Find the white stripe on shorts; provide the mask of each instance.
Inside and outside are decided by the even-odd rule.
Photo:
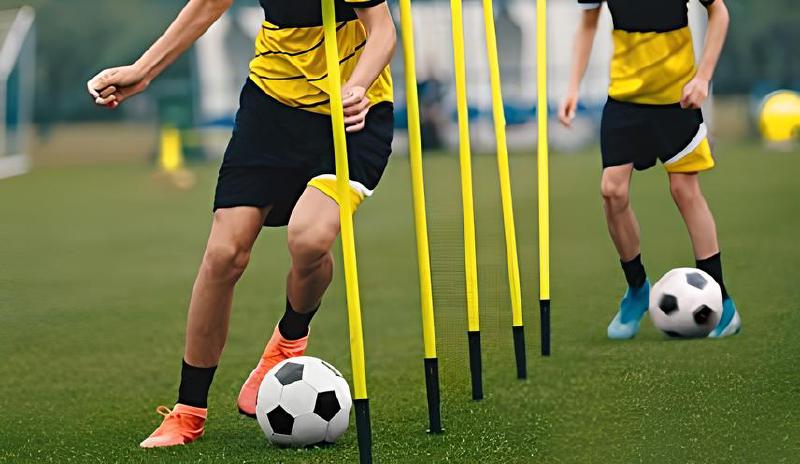
[[[708,134],[707,127],[705,123],[701,123],[696,134],[692,140],[689,145],[676,155],[671,158],[667,161],[662,164],[668,165],[676,163],[691,153],[704,141]]]

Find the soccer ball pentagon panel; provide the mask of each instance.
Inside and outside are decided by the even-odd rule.
[[[347,430],[352,402],[349,386],[339,371],[326,362],[314,357],[301,356],[287,359],[278,364],[267,373],[260,387],[257,399],[256,410],[257,419],[269,442],[283,446],[301,447],[334,442]]]
[[[720,286],[710,275],[698,269],[688,268],[678,268],[670,271],[660,280],[653,287],[650,294],[649,313],[653,324],[664,333],[672,337],[706,337],[716,326],[720,320],[722,312],[722,299]]]

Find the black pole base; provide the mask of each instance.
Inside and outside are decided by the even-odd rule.
[[[440,407],[440,394],[438,364],[438,358],[424,358],[426,388],[429,419],[429,426],[428,433],[435,434],[443,433],[441,422]]]
[[[355,411],[357,432],[357,438],[359,450],[359,460],[360,464],[372,464],[372,443],[371,424],[368,399],[355,399],[353,402]]]
[[[517,376],[518,379],[527,379],[527,366],[524,328],[524,326],[514,326],[512,327],[514,346],[515,358],[516,362]]]
[[[472,396],[472,400],[483,400],[482,370],[480,331],[468,331],[469,353],[469,359],[471,376]]]
[[[550,313],[551,315],[550,306],[550,300],[540,300],[540,310],[541,332],[541,352],[542,356],[550,356]]]

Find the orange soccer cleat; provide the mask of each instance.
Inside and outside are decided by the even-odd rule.
[[[184,405],[179,403],[171,410],[165,406],[159,406],[156,411],[164,417],[160,426],[146,439],[140,443],[140,447],[145,448],[165,447],[188,444],[202,437],[204,433],[204,426],[207,416],[207,409]]]
[[[308,335],[298,340],[288,340],[283,337],[277,327],[269,341],[259,362],[255,369],[253,369],[241,389],[238,398],[238,409],[241,414],[254,418],[256,417],[256,402],[259,388],[268,371],[277,364],[286,359],[303,355],[307,347],[308,341]]]

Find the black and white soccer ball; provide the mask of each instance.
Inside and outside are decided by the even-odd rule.
[[[328,363],[313,357],[302,356],[287,359],[274,366],[266,375],[259,389],[256,406],[257,419],[269,442],[283,446],[301,447],[334,442],[347,430],[352,402],[349,385],[338,370]]]
[[[710,275],[699,269],[687,268],[678,268],[670,271],[660,280],[653,287],[650,294],[649,312],[653,324],[664,333],[672,337],[705,337],[714,329],[719,322],[722,314],[723,306],[720,286]]]

